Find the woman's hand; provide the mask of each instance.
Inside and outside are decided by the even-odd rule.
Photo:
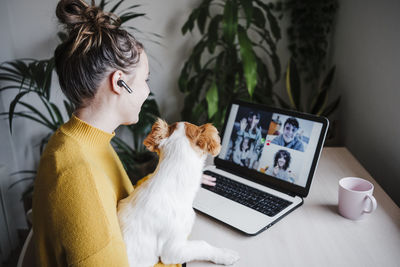
[[[209,175],[203,174],[202,179],[202,183],[209,186],[215,186],[216,184],[216,178]]]

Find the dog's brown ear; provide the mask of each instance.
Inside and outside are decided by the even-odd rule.
[[[217,130],[210,122],[199,127],[200,133],[197,140],[197,145],[204,151],[214,156],[218,155],[220,151],[221,147],[220,142],[220,138]]]
[[[153,124],[151,132],[148,135],[144,140],[143,143],[149,151],[155,152],[158,151],[158,147],[161,141],[169,136],[169,127],[167,123],[163,120],[159,118],[158,118],[156,122]]]

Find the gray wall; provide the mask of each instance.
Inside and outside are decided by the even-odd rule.
[[[343,97],[339,114],[341,140],[398,205],[400,205],[400,123],[399,119],[400,111],[400,92],[399,88],[400,72],[400,15],[400,1],[396,0],[375,1],[371,0],[341,0],[340,5],[334,42],[334,50],[333,63],[337,63],[336,81],[335,85]]]

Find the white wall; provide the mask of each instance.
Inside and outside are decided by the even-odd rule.
[[[339,9],[335,37],[333,62],[337,64],[336,85],[343,96],[340,111],[341,137],[342,141],[392,198],[400,206],[400,125],[399,121],[400,109],[400,90],[399,86],[400,76],[400,15],[400,1],[396,0],[375,1],[371,0],[341,0]]]

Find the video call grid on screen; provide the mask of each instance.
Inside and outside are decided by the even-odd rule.
[[[322,123],[315,122],[293,117],[287,115],[259,110],[252,109],[248,107],[233,104],[231,108],[223,138],[222,148],[218,157],[223,160],[230,161],[240,166],[256,170],[267,175],[295,184],[302,187],[306,186],[307,181],[313,160],[314,153],[317,147],[318,141],[322,128]]]

